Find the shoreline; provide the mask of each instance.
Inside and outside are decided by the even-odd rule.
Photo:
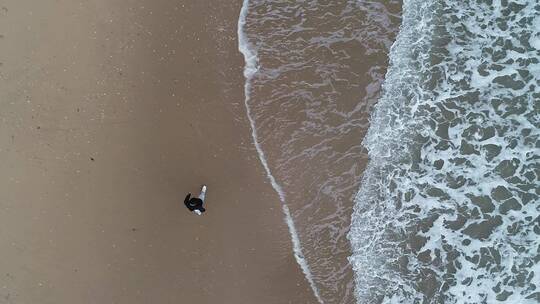
[[[255,124],[251,112],[248,102],[250,98],[251,84],[252,79],[257,70],[257,55],[252,51],[252,47],[247,40],[244,27],[246,23],[246,16],[249,10],[249,0],[243,0],[243,2],[238,23],[238,29],[239,51],[243,54],[245,63],[244,72],[245,81],[244,92],[244,102],[247,116],[251,130],[252,139],[259,159],[273,188],[278,195],[282,206],[283,212],[290,236],[292,242],[293,252],[297,263],[301,269],[312,290],[315,297],[319,303],[324,303],[320,296],[319,291],[314,281],[308,264],[304,256],[298,234],[292,217],[286,202],[284,193],[281,187],[276,181],[269,168],[265,154],[260,146]]]
[[[0,20],[3,26],[17,24],[4,33],[1,72],[5,81],[1,90],[5,113],[0,134],[3,160],[0,219],[5,224],[0,239],[5,258],[1,265],[9,275],[1,279],[5,290],[0,296],[18,302],[63,303],[168,303],[180,300],[192,303],[317,303],[292,254],[291,244],[278,199],[267,181],[252,144],[243,107],[243,62],[237,48],[235,32],[240,5],[199,3],[195,1],[178,6],[172,1],[132,1],[118,5],[101,1],[88,4],[46,1],[38,3],[6,1],[7,12]],[[196,194],[201,183],[208,183],[207,213],[201,217],[189,214],[181,202],[187,191]]]

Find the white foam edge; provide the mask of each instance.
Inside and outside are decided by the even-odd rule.
[[[303,254],[301,244],[291,215],[289,209],[286,204],[284,192],[281,187],[276,181],[270,170],[264,153],[259,143],[254,120],[248,103],[250,96],[251,80],[258,69],[257,62],[257,55],[250,46],[244,31],[249,4],[249,0],[244,0],[242,6],[239,16],[238,25],[238,45],[239,51],[243,54],[245,62],[244,71],[245,82],[244,89],[244,104],[246,109],[246,113],[250,124],[252,137],[259,159],[263,166],[270,181],[272,186],[277,193],[282,203],[282,207],[288,229],[291,236],[294,256],[296,261],[302,270],[315,296],[319,303],[324,304],[316,286],[308,264]]]

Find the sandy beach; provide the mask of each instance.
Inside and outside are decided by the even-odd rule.
[[[0,0],[0,249],[0,303],[317,303],[292,254],[291,244],[277,195],[268,182],[253,146],[243,104],[243,58],[237,49],[236,30],[241,1],[205,1],[141,0],[107,1]],[[208,185],[207,213],[200,217],[189,213],[182,203],[186,192],[197,193],[204,182]]]

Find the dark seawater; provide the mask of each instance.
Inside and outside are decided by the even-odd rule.
[[[360,145],[368,126],[369,114],[373,105],[379,98],[380,87],[386,72],[388,53],[400,23],[399,14],[401,6],[399,1],[290,1],[246,0],[240,16],[239,27],[240,49],[246,58],[246,104],[258,152],[273,185],[286,206],[284,210],[293,239],[295,255],[320,301],[326,303],[355,303],[354,276],[348,258],[351,254],[350,244],[347,238],[354,200],[367,159],[366,150]]]
[[[369,152],[369,162],[357,196],[349,237],[354,252],[350,260],[355,272],[355,289],[358,303],[540,303],[540,8],[540,2],[534,0],[522,1],[471,0],[428,1],[404,0],[402,23],[398,37],[390,52],[390,66],[384,82],[382,95],[374,110],[371,125],[363,143]]]

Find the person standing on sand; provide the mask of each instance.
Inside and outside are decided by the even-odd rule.
[[[191,193],[187,193],[189,194],[185,197],[184,203],[189,210],[197,214],[198,215],[202,215],[203,212],[205,212],[205,208],[203,206],[205,198],[206,190],[207,189],[206,185],[203,185],[201,191],[201,192],[198,198],[192,197],[191,198]]]

